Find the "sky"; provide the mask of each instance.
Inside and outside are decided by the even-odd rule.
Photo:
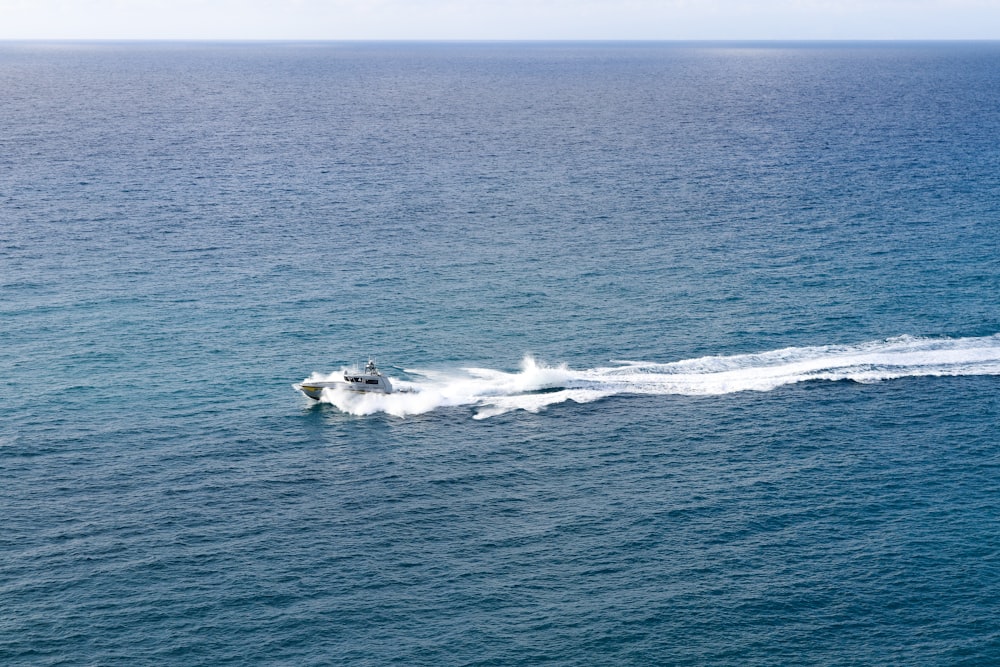
[[[0,0],[0,39],[343,40],[657,40],[1000,39],[1000,0],[430,0]]]

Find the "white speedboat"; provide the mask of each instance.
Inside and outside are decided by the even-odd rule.
[[[379,393],[393,393],[393,388],[388,378],[380,373],[373,359],[369,360],[362,372],[355,369],[349,369],[344,372],[343,381],[306,381],[292,386],[312,399],[320,400],[324,388],[337,389],[344,389],[349,391]]]

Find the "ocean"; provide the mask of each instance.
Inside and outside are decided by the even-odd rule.
[[[986,665],[1000,660],[1000,43],[305,43],[5,42],[0,47],[0,659],[3,665]],[[315,402],[291,387],[305,378],[333,378],[371,356],[404,394],[364,395],[329,389]]]

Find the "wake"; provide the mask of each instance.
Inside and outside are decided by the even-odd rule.
[[[405,392],[389,394],[365,394],[339,389],[324,389],[321,399],[348,414],[367,415],[381,412],[400,417],[426,413],[440,408],[469,406],[475,409],[474,419],[484,419],[515,410],[538,412],[553,404],[571,401],[584,404],[612,396],[628,394],[706,396],[751,391],[766,391],[801,382],[821,380],[869,383],[907,377],[983,375],[1000,375],[1000,334],[988,337],[940,339],[905,336],[860,344],[790,348],[745,355],[715,356],[665,363],[634,361],[611,361],[612,366],[574,371],[566,366],[545,366],[526,356],[518,373],[482,368],[467,368],[452,372],[406,370],[407,374],[420,379],[409,381],[392,378],[393,386]],[[312,380],[328,379],[314,374]]]

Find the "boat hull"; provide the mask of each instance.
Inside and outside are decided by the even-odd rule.
[[[291,385],[297,390],[301,392],[310,398],[319,401],[322,397],[322,393],[324,389],[338,389],[358,393],[375,393],[384,394],[393,393],[391,389],[388,390],[381,385],[361,385],[345,382],[334,381],[330,382],[307,382]]]
[[[343,383],[331,382],[304,382],[299,384],[294,384],[293,387],[310,398],[316,400],[320,400],[324,388],[331,388]]]

